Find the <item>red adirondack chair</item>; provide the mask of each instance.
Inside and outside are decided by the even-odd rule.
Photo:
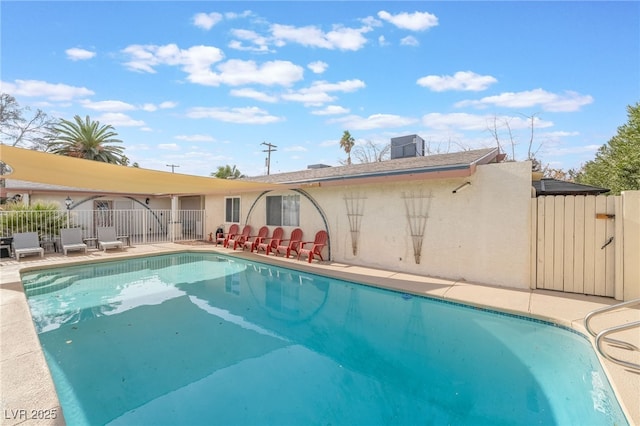
[[[236,224],[232,224],[229,229],[229,232],[225,234],[226,233],[217,233],[216,238],[216,246],[221,243],[223,247],[227,247],[229,238],[236,235],[239,231],[239,226]]]
[[[284,235],[284,231],[282,227],[276,227],[274,230],[271,238],[266,238],[256,246],[256,253],[259,253],[261,250],[265,252],[265,255],[269,255],[270,251],[274,251],[281,242]]]
[[[227,242],[227,249],[233,242],[233,251],[240,245],[240,247],[247,241],[250,236],[252,227],[249,225],[244,225],[243,229],[241,234],[237,234],[229,239]]]
[[[252,253],[256,248],[257,250],[257,245],[264,240],[268,236],[269,230],[268,226],[264,226],[259,229],[258,234],[254,236],[250,236],[242,245],[242,249],[249,248]]]
[[[281,253],[284,253],[287,258],[290,256],[291,252],[295,252],[297,256],[302,237],[304,232],[299,228],[293,230],[289,239],[283,239],[277,246],[274,253],[276,256]]]
[[[316,233],[314,241],[304,242],[300,242],[300,248],[298,254],[298,261],[302,255],[307,255],[309,264],[313,259],[314,255],[319,257],[321,261],[324,260],[321,253],[323,249],[327,244],[328,239],[328,235],[326,231],[322,230]]]

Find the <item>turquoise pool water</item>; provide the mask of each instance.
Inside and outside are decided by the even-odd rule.
[[[628,425],[588,340],[576,333],[546,323],[370,287],[208,253],[189,253],[145,258],[25,273],[22,277],[34,321],[69,425],[160,425],[413,425],[417,424],[528,425]]]

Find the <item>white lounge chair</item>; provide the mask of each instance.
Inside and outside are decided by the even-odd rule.
[[[37,232],[25,232],[23,233],[13,233],[13,242],[14,252],[17,260],[20,260],[20,256],[21,257],[28,254],[39,254],[42,259],[44,256],[44,249],[40,245],[39,238]]]
[[[98,244],[98,248],[102,248],[106,252],[107,249],[112,248],[123,248],[123,242],[116,238],[116,232],[114,227],[97,227]]]
[[[84,250],[85,254],[87,251],[87,245],[83,241],[82,236],[82,232],[81,228],[64,228],[60,230],[61,242],[63,253],[66,257],[68,251],[80,250]]]

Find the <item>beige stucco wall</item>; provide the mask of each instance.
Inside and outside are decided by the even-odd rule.
[[[317,187],[304,188],[304,192],[315,201],[316,205],[301,194],[300,226],[305,232],[304,240],[312,240],[316,231],[328,227],[331,245],[331,260],[345,263],[509,287],[528,288],[530,271],[531,195],[531,166],[529,162],[494,164],[479,166],[475,174],[466,179],[435,179],[372,185]],[[257,229],[265,223],[265,197],[258,194],[241,194],[241,225],[248,218],[248,223]],[[417,214],[426,213],[427,217],[421,251],[420,264],[416,264],[406,206]],[[346,198],[361,198],[360,228],[357,254],[353,253]],[[207,232],[213,232],[224,220],[224,197],[207,197],[205,204],[207,212]],[[467,181],[472,183],[455,194],[451,191]],[[291,194],[291,191],[271,191],[268,195]],[[285,227],[286,236],[292,227]],[[420,194],[426,198],[414,198]]]
[[[640,191],[626,191],[622,193],[624,241],[623,242],[623,251],[624,301],[640,298]]]

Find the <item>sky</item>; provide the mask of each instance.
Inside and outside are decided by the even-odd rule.
[[[500,146],[509,157],[526,161],[529,151],[549,167],[567,169],[580,167],[628,121],[626,107],[640,101],[640,1],[461,2],[355,1],[215,1],[2,1],[0,5],[0,89],[14,96],[21,106],[42,110],[52,117],[72,120],[76,114],[114,127],[129,159],[145,168],[207,177],[221,166],[232,165],[249,177],[267,174],[267,144],[272,144],[270,174],[302,170],[313,164],[341,165],[348,157],[339,144],[344,131],[349,131],[358,146],[385,146],[394,137],[416,134],[425,140],[427,153],[441,153]]]

